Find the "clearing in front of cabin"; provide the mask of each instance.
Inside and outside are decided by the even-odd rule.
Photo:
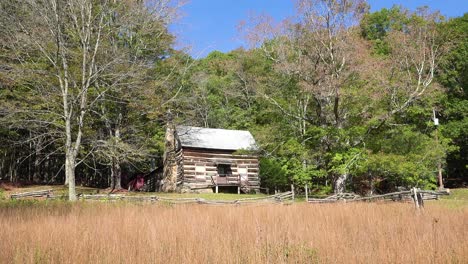
[[[468,231],[466,227],[468,220],[468,206],[447,207],[435,201],[427,204],[424,210],[416,211],[411,204],[397,203],[307,204],[307,203],[228,206],[152,204],[116,202],[85,202],[71,203],[59,201],[18,201],[0,203],[0,225],[2,229],[2,237],[0,241],[0,263],[122,263],[133,261],[140,263],[337,263],[462,263],[468,259]]]

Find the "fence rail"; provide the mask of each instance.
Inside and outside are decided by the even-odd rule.
[[[368,201],[384,200],[399,201],[411,201],[415,202],[416,207],[420,207],[424,205],[423,200],[438,200],[440,195],[449,195],[449,190],[447,189],[439,191],[421,190],[417,188],[412,188],[411,190],[396,192],[389,193],[380,195],[366,196],[362,197],[356,194],[352,193],[347,193],[337,194],[321,199],[313,198],[309,198],[308,201],[310,203],[326,203],[345,202]]]
[[[202,198],[184,198],[166,197],[153,195],[139,196],[131,196],[120,194],[79,194],[78,197],[80,200],[99,201],[117,201],[140,202],[164,202],[176,204],[192,203],[203,204],[216,204],[220,205],[229,204],[243,204],[267,202],[274,202],[279,203],[291,200],[293,200],[293,194],[290,192],[278,193],[278,194],[261,197],[243,198],[232,200],[210,200]],[[54,199],[59,198],[53,195],[53,190],[37,190],[39,191],[26,192],[13,194],[9,195],[11,199],[32,198],[38,198],[42,197],[48,199]]]
[[[48,198],[52,198],[53,196],[53,190],[51,189],[47,189],[49,190],[42,190],[27,192],[11,194],[10,197],[12,199],[28,198],[29,197],[36,198],[43,197]]]
[[[219,205],[236,204],[244,204],[264,202],[278,202],[280,203],[285,201],[292,200],[292,192],[285,192],[277,194],[263,197],[243,198],[232,200],[210,200],[202,198],[181,198],[163,197],[154,195],[148,196],[131,196],[115,194],[104,195],[104,194],[93,195],[89,195],[85,194],[79,196],[79,199],[83,200],[106,201],[119,201],[148,202],[165,202],[177,204],[189,203],[206,204],[215,204]]]
[[[230,204],[242,204],[268,202],[282,202],[294,200],[294,193],[291,191],[263,197],[243,198],[232,200],[210,200],[202,198],[181,198],[165,197],[153,195],[145,196],[130,196],[118,194],[79,194],[79,200],[108,201],[150,202],[165,202],[177,204],[188,203],[225,205]],[[363,197],[353,193],[345,193],[332,195],[324,198],[308,198],[308,203],[326,203],[347,202],[370,201],[385,200],[390,201],[413,201],[417,208],[424,206],[424,200],[438,200],[440,195],[449,195],[450,191],[447,189],[439,191],[421,190],[417,188],[413,188],[410,190],[389,193],[380,195],[366,196]],[[47,190],[42,190],[12,194],[10,196],[11,199],[31,198],[38,198],[42,197],[48,199],[53,199],[58,198],[53,195],[53,190],[49,189]]]

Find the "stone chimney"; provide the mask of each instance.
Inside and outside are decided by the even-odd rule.
[[[178,166],[176,158],[176,137],[175,132],[176,134],[175,127],[173,120],[172,113],[168,109],[167,116],[167,120],[165,138],[165,145],[164,155],[163,157],[164,161],[163,178],[161,191],[165,192],[175,192],[177,185],[177,172]]]

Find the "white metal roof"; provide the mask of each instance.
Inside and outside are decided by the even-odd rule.
[[[257,148],[256,143],[252,135],[249,131],[205,128],[186,126],[177,126],[176,129],[180,140],[183,147],[203,148],[210,149],[233,150],[247,149],[245,150],[256,150]]]

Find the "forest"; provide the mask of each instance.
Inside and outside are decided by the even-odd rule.
[[[308,184],[312,193],[321,194],[348,192],[367,194],[388,192],[401,187],[417,187],[425,189],[467,186],[468,166],[468,13],[461,17],[447,18],[427,7],[411,10],[398,6],[373,12],[365,1],[297,0],[295,17],[277,22],[265,13],[239,22],[239,33],[248,44],[230,52],[213,51],[204,58],[193,58],[187,50],[176,49],[176,37],[169,29],[179,15],[180,3],[167,0],[132,1],[12,0],[0,2],[0,181],[33,184],[64,184],[69,186],[70,200],[76,199],[75,185],[122,188],[133,174],[150,172],[162,166],[165,127],[169,110],[177,124],[203,127],[248,130],[253,134],[259,146],[261,186],[273,190],[287,190],[292,183],[299,190]]]

